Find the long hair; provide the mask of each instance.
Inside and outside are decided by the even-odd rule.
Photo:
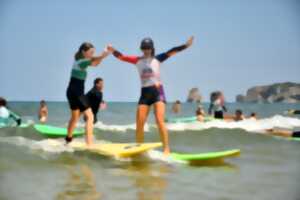
[[[84,52],[89,50],[90,49],[95,47],[90,43],[86,42],[83,43],[82,43],[77,52],[76,51],[74,58],[75,56],[75,60],[78,60],[84,58],[83,54],[83,50]]]

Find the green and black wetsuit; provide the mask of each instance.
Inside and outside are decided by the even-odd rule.
[[[89,102],[87,98],[84,94],[84,85],[87,75],[87,69],[91,64],[91,60],[89,59],[79,59],[74,62],[71,73],[71,79],[68,86],[67,91],[67,97],[71,110],[76,110],[78,109],[82,112],[89,108]]]

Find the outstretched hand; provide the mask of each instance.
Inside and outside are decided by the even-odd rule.
[[[106,48],[108,52],[113,53],[115,50],[111,44],[108,44]]]
[[[191,36],[186,43],[187,47],[189,47],[193,44],[194,36]]]

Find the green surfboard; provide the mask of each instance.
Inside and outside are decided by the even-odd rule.
[[[26,123],[22,123],[20,124],[22,125],[18,126],[14,124],[8,124],[0,123],[0,128],[7,128],[11,127],[22,128],[26,128],[30,126],[30,124]]]
[[[195,122],[197,121],[197,117],[195,116],[191,116],[193,117],[183,117],[173,118],[165,119],[166,122],[173,123],[184,123]],[[204,122],[206,122],[214,120],[214,118],[209,116],[208,116],[204,118]]]
[[[300,137],[290,137],[289,140],[296,141],[300,141]]]
[[[50,137],[65,137],[67,134],[67,129],[65,128],[58,127],[49,125],[39,124],[35,124],[34,126],[35,130],[39,132],[41,134]],[[84,134],[85,133],[84,129],[75,129],[73,133],[73,136],[80,136]]]
[[[180,161],[184,161],[193,164],[215,164],[222,163],[224,158],[239,156],[240,154],[240,149],[234,149],[230,150],[216,152],[212,152],[195,154],[191,154],[175,153],[171,153],[171,155],[170,155],[172,159]]]
[[[294,141],[299,141],[300,143],[300,137],[289,137],[277,136],[273,136],[273,138],[281,140]]]

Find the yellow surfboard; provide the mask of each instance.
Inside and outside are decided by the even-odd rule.
[[[162,143],[110,143],[94,144],[90,147],[87,147],[86,143],[84,142],[74,141],[68,145],[76,150],[85,150],[100,154],[105,156],[109,156],[123,158],[133,157],[139,154],[141,154],[149,150],[162,146]]]

